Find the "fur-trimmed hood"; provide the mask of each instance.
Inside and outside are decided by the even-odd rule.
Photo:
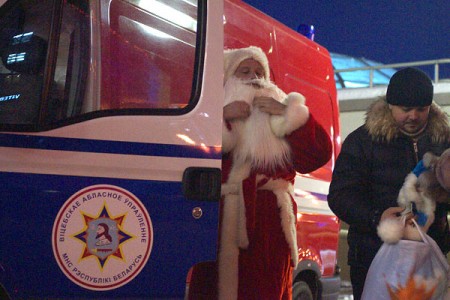
[[[396,125],[391,113],[385,95],[370,106],[366,114],[365,126],[373,140],[389,142],[400,136],[401,132]],[[434,101],[431,106],[427,127],[425,132],[429,134],[433,143],[442,143],[450,140],[450,130],[448,116]]]

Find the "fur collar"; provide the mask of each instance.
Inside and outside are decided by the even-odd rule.
[[[400,136],[401,132],[396,125],[391,113],[385,97],[382,97],[373,103],[369,108],[366,114],[365,126],[373,140],[380,142],[390,142]],[[427,128],[425,130],[425,134],[429,134],[433,143],[444,143],[450,140],[450,130],[448,116],[434,101],[431,106]]]

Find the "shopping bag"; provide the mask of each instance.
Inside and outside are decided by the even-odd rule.
[[[389,300],[393,299],[404,300],[411,300],[446,299],[449,277],[449,266],[447,260],[434,240],[421,230],[419,226],[415,223],[416,227],[419,231],[422,241],[405,240],[401,240],[397,243],[393,244],[384,243],[377,253],[373,261],[370,266],[366,279],[362,296],[362,300]]]

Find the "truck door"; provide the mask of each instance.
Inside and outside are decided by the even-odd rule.
[[[215,260],[218,224],[220,190],[223,45],[221,1],[185,0],[163,1],[112,0],[88,1],[20,1],[6,1],[0,9],[0,217],[0,288],[12,298],[117,298],[183,298],[187,273],[193,265],[202,261]]]

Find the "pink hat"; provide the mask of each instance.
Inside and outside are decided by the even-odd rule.
[[[450,147],[449,149],[445,150],[440,157],[436,165],[436,176],[441,186],[445,189],[450,192]]]
[[[252,58],[260,63],[264,70],[265,71],[264,78],[268,80],[270,79],[270,70],[268,60],[266,55],[261,48],[252,46],[245,48],[234,49],[224,50],[224,83],[233,75],[241,62],[249,58]]]

